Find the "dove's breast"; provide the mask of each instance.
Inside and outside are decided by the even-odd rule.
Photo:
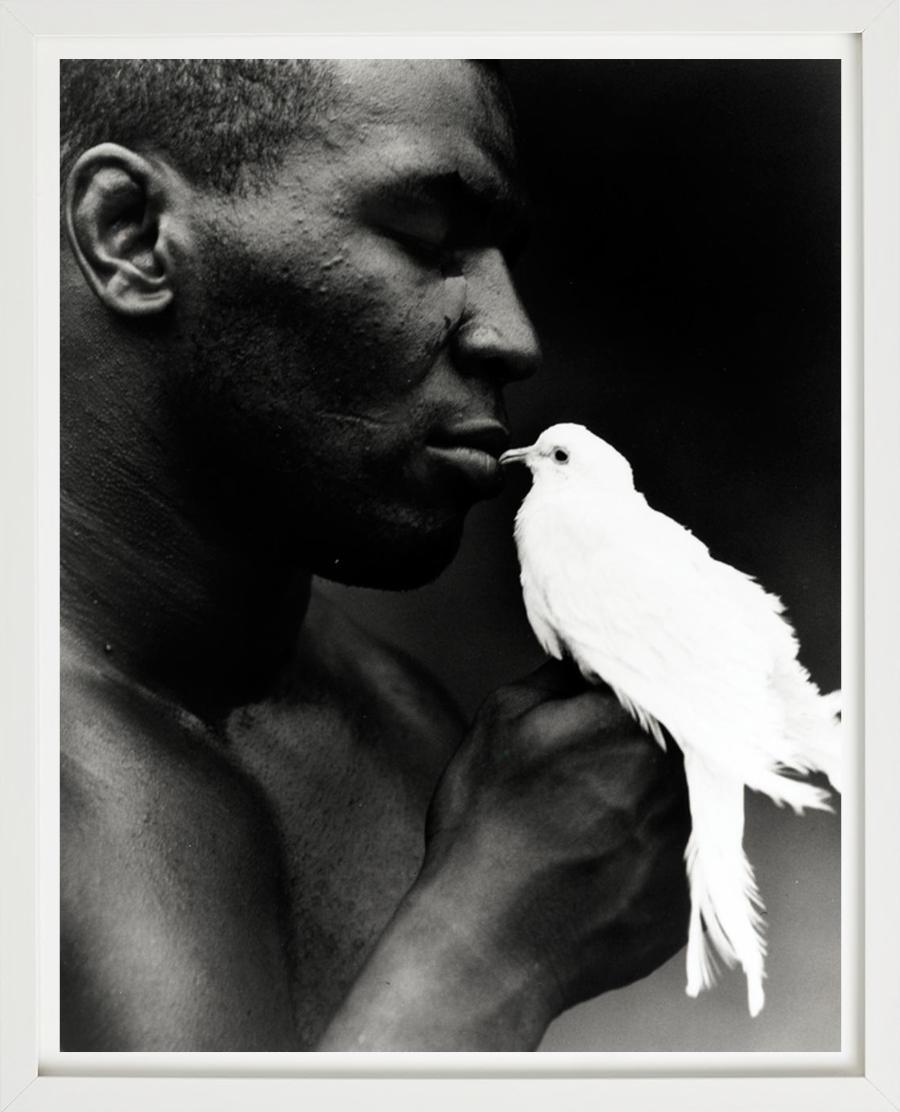
[[[750,772],[781,733],[783,710],[769,688],[778,642],[784,637],[789,652],[791,635],[776,611],[777,602],[740,573],[711,559],[704,545],[672,520],[650,509],[642,498],[593,500],[533,489],[520,508],[515,531],[526,612],[537,639],[551,656],[571,655],[585,674],[603,678],[632,712],[662,722],[679,741],[690,737],[699,750],[721,754],[724,749]]]
[[[533,488],[521,505],[515,521],[515,537],[520,565],[520,579],[526,613],[536,638],[549,655],[561,659],[570,648],[566,617],[569,599],[582,579],[581,569],[587,569],[593,561],[592,555],[606,542],[600,523],[594,522],[586,528],[585,514],[570,499]],[[602,616],[595,613],[595,620],[602,620]]]

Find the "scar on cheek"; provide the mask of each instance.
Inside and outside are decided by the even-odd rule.
[[[467,302],[467,281],[463,278],[455,278],[445,282],[444,320],[447,334],[458,326],[464,315]]]

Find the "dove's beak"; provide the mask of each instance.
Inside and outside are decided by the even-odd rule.
[[[527,447],[511,449],[503,453],[499,458],[499,463],[502,465],[518,462],[526,462],[529,455],[532,450],[533,446],[527,446]]]

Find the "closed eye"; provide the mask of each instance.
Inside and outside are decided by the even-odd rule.
[[[398,242],[411,257],[424,265],[440,269],[445,277],[459,276],[462,272],[456,249],[446,241],[438,241],[394,230],[390,233],[392,238]]]
[[[386,182],[375,191],[366,207],[368,216],[375,224],[421,260],[439,262],[448,272],[460,273],[460,256],[470,249],[495,246],[501,250],[508,266],[513,266],[528,238],[530,219],[525,201],[513,182],[505,179],[478,184],[468,182],[455,170],[421,178],[417,173]]]

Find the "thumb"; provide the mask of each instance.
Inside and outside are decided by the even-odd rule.
[[[591,685],[585,680],[577,666],[569,657],[562,660],[550,659],[528,675],[508,685],[507,692],[515,700],[517,709],[523,713],[545,702],[555,699],[571,698],[592,689]]]

